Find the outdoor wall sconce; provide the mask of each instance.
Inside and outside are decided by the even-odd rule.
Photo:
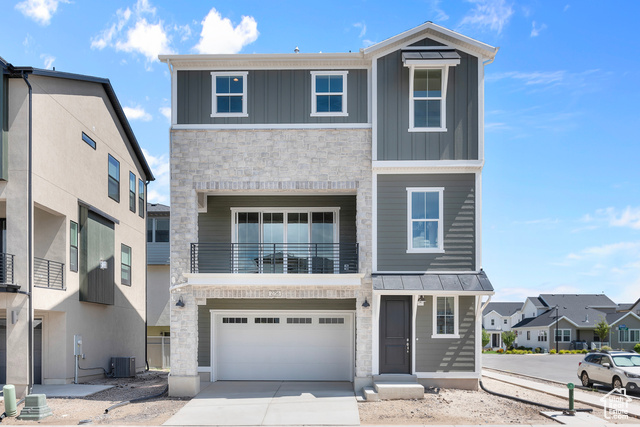
[[[108,266],[107,261],[103,260],[100,260],[99,265],[100,270],[106,270]]]
[[[425,297],[421,295],[422,296],[419,296],[417,303],[418,306],[424,306],[425,302]]]
[[[362,307],[367,308],[371,305],[369,304],[367,299],[365,297],[365,300],[362,305]]]
[[[181,308],[185,307],[185,302],[184,304],[183,300],[181,295],[178,301],[177,301],[175,305],[177,306],[175,307]]]

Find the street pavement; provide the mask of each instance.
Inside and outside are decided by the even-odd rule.
[[[522,374],[544,379],[566,383],[581,384],[577,374],[578,363],[584,359],[585,355],[581,354],[577,355],[570,354],[550,355],[552,354],[526,355],[482,354],[482,364],[483,368],[491,368],[516,374]]]

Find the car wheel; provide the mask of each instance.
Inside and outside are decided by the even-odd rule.
[[[612,387],[615,389],[622,389],[622,382],[619,377],[614,377],[612,383]]]
[[[587,373],[583,371],[582,375],[581,373],[581,377],[582,385],[585,387],[592,387],[593,383],[594,382],[591,382],[589,377]]]

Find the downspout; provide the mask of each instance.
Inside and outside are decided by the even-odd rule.
[[[148,211],[146,210],[147,198],[147,185],[151,181],[145,180],[145,196],[143,201],[144,217],[145,231],[144,235],[145,247],[144,255],[145,265],[145,321],[144,333],[145,335],[144,348],[145,366],[147,371],[149,370],[148,353],[148,287],[148,283],[147,246],[146,237],[147,233],[146,229],[148,221]]]
[[[32,176],[32,87],[28,80],[28,75],[22,70],[22,77],[28,87],[29,95],[28,118],[28,168],[27,172],[28,192],[28,258],[28,272],[28,308],[29,312],[28,317],[28,350],[29,362],[28,385],[27,394],[31,394],[33,387],[33,330],[33,297],[32,293],[33,289],[33,203]]]

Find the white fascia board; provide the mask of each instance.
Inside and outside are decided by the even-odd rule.
[[[433,39],[447,45],[446,47],[454,47],[473,55],[489,59],[494,57],[499,49],[440,26],[431,22],[427,22],[419,26],[361,50],[362,53],[366,56],[372,55],[377,57],[387,50],[392,51],[398,49],[397,44],[409,45],[416,41],[426,37]]]
[[[299,124],[296,123],[292,124],[176,124],[171,126],[171,130],[270,130],[293,129],[325,129],[329,130],[338,129],[371,129],[372,125],[369,123],[303,123]]]
[[[373,295],[414,295],[437,296],[467,296],[484,295],[491,296],[496,293],[492,291],[460,291],[438,290],[379,290],[373,289]]]
[[[266,274],[200,273],[184,273],[183,276],[188,280],[188,285],[201,286],[307,286],[361,286],[364,273],[350,274]]]
[[[445,172],[454,173],[467,173],[480,171],[484,165],[484,160],[428,160],[424,161],[372,161],[372,169],[379,174],[397,174],[420,173],[441,173]]]
[[[640,316],[636,315],[635,313],[630,311],[631,312],[629,312],[623,316],[611,323],[609,326],[611,326],[619,322],[625,318],[630,315],[634,317],[639,320],[640,320]]]

